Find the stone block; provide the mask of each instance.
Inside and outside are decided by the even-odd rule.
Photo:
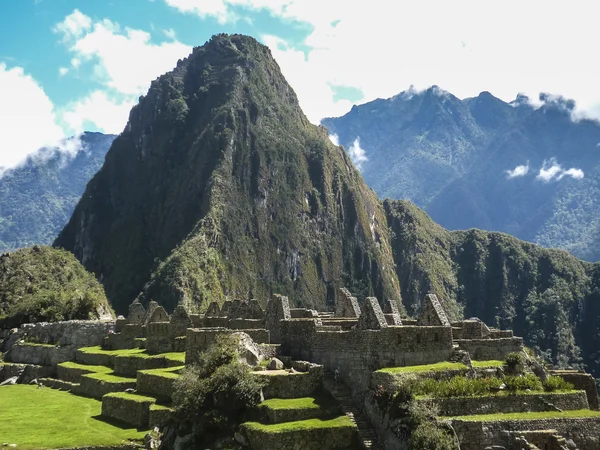
[[[421,312],[418,318],[417,325],[422,326],[446,326],[450,327],[451,325],[441,304],[435,294],[427,294],[423,302]]]
[[[147,429],[149,425],[149,419],[150,407],[157,401],[153,398],[134,394],[116,393],[105,395],[102,399],[102,415],[111,419],[115,419],[141,429]]]
[[[382,310],[376,298],[374,297],[368,297],[366,301],[358,321],[357,328],[363,330],[379,330],[388,326],[388,325]]]
[[[345,288],[339,288],[339,294],[337,297],[335,307],[335,316],[340,317],[357,318],[361,315],[361,311],[356,298],[352,296],[350,292]]]

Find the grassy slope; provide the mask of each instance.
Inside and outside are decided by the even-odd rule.
[[[35,246],[31,248],[22,249],[0,256],[0,328],[9,328],[28,322],[99,318],[98,312],[112,313],[102,286],[69,252],[49,247]]]
[[[94,399],[77,396],[64,392],[51,389],[39,389],[35,386],[16,385],[0,388],[0,438],[2,442],[15,443],[22,449],[118,445],[125,440],[133,439],[142,440],[145,433],[129,428],[123,429],[98,419],[101,412],[101,402]]]

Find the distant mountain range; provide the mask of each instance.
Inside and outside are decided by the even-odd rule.
[[[509,104],[484,91],[477,97],[462,100],[435,86],[423,92],[406,91],[389,99],[379,99],[353,108],[348,114],[338,118],[328,118],[321,121],[336,141],[344,145],[368,184],[382,197],[410,200],[425,210],[437,222],[449,229],[477,228],[505,232],[546,247],[562,248],[583,259],[591,261],[600,261],[600,124],[590,120],[572,120],[574,102],[541,94],[542,107],[533,107],[527,97],[521,96]]]
[[[43,148],[28,157],[22,165],[5,171],[0,179],[0,251],[11,250],[36,244],[50,244],[69,220],[74,208],[85,189],[87,183],[103,164],[105,155],[116,136],[87,132],[80,137],[80,144],[77,138],[70,138],[61,143],[61,148]]]

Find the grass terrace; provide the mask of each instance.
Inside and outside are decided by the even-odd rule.
[[[266,408],[274,410],[311,409],[318,409],[322,407],[322,402],[320,402],[316,399],[312,397],[306,397],[302,398],[284,399],[275,398],[269,399],[262,402],[258,405],[262,408]]]
[[[147,351],[142,348],[127,349],[117,350],[105,350],[98,346],[93,347],[89,347],[81,348],[78,350],[83,353],[90,354],[100,354],[110,356],[133,355],[143,354]]]
[[[140,370],[137,372],[143,373],[149,375],[164,377],[165,378],[176,379],[180,377],[180,373],[178,373],[186,367],[182,365],[180,366],[165,368],[154,369]]]
[[[486,361],[472,361],[472,366],[475,368],[493,368],[502,367],[506,364],[505,361],[495,360],[488,360]]]
[[[267,425],[256,422],[247,422],[243,425],[250,430],[252,430],[268,433],[283,433],[292,431],[309,430],[328,428],[354,428],[357,426],[345,415],[330,420],[312,419],[290,422],[286,422],[278,424],[273,424]]]
[[[58,364],[58,366],[68,369],[84,370],[95,373],[112,373],[113,369],[109,367],[105,366],[93,365],[87,365],[69,361]]]
[[[387,368],[380,369],[378,372],[393,374],[414,373],[436,371],[459,370],[465,370],[468,368],[463,364],[461,363],[444,361],[437,363],[425,365],[410,366]]]
[[[26,385],[0,386],[0,441],[18,445],[17,449],[61,448],[103,446],[114,446],[134,440],[140,444],[147,432],[129,428],[123,428],[107,422],[101,419],[101,401],[47,388],[39,389],[35,386]]]
[[[151,402],[152,403],[156,402],[156,399],[153,397],[146,396],[139,394],[135,394],[123,392],[115,392],[104,395],[104,397],[116,398],[120,398],[125,400],[132,401],[139,403]]]
[[[126,377],[114,375],[112,371],[109,373],[91,373],[83,375],[84,377],[104,381],[111,383],[129,383],[135,381],[135,377]]]
[[[483,415],[444,417],[442,419],[458,420],[482,422],[483,421],[496,421],[519,420],[553,419],[572,418],[595,418],[600,417],[600,411],[588,410],[569,410],[560,412],[555,411],[537,412],[509,413],[503,413]]]

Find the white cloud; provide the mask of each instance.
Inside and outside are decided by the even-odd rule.
[[[584,173],[581,169],[577,168],[571,168],[562,172],[558,179],[560,180],[561,179],[565,176],[570,176],[575,179],[580,179],[584,178]]]
[[[332,143],[337,146],[341,145],[340,144],[339,141],[339,137],[338,135],[334,133],[335,134],[329,134],[329,138]]]
[[[63,40],[68,41],[72,39],[80,37],[83,33],[91,27],[91,18],[82,13],[77,9],[76,9],[62,21],[55,26],[54,31],[63,35]]]
[[[59,74],[61,77],[66,75],[68,73],[69,69],[66,67],[60,67],[59,70]]]
[[[8,68],[6,64],[0,62],[0,167],[7,168],[15,167],[29,155],[37,151],[40,147],[53,144],[64,137],[63,130],[57,125],[54,106],[40,85],[20,67]]]
[[[361,148],[360,143],[360,139],[361,138],[357,137],[350,148],[348,150],[348,154],[350,155],[351,159],[357,168],[361,171],[362,165],[364,162],[368,161],[365,150]]]
[[[89,124],[93,124],[99,129],[107,133],[117,134],[121,133],[127,121],[130,110],[136,103],[136,99],[127,97],[123,99],[118,99],[110,96],[105,91],[97,90],[87,96],[69,104],[59,112],[63,122],[68,128],[71,133],[80,133],[89,128]]]
[[[76,10],[53,28],[55,32],[62,35],[63,41],[72,55],[71,68],[83,71],[91,70],[91,79],[103,88],[94,90],[85,96],[70,103],[61,109],[60,114],[62,121],[71,132],[80,132],[91,123],[103,132],[120,133],[125,125],[131,108],[141,94],[145,94],[152,80],[173,69],[179,60],[188,56],[193,48],[176,40],[174,30],[163,31],[171,41],[156,44],[151,41],[151,35],[146,31],[123,27],[109,19],[95,20]]]
[[[163,32],[167,38],[171,39],[172,40],[176,40],[176,34],[175,30],[171,28],[172,29],[169,29],[163,30]]]
[[[580,179],[584,178],[584,173],[581,169],[577,168],[563,169],[561,165],[557,163],[556,158],[551,158],[550,160],[544,161],[543,165],[538,174],[536,178],[540,180],[545,182],[549,182],[553,180],[562,180],[565,176],[569,176],[575,179]]]
[[[506,170],[508,180],[509,179],[510,179],[527,175],[529,171],[530,167],[528,162],[526,165],[520,165],[516,166],[513,170]]]
[[[150,41],[151,35],[146,31],[129,28],[122,29],[119,24],[106,19],[94,22],[90,18],[76,11],[55,27],[56,31],[63,34],[73,55],[72,65],[76,68],[87,62],[93,64],[93,70],[97,81],[121,94],[138,96],[146,91],[151,81],[166,72],[174,68],[178,59],[188,56],[193,48],[175,40],[159,44],[155,44]],[[69,24],[73,15],[87,18],[87,28],[82,29],[77,33],[71,33]]]
[[[182,12],[214,17],[223,22],[234,19],[252,9],[267,9],[272,15],[285,20],[306,23],[312,30],[301,47],[283,46],[272,37],[267,36],[262,40],[268,44],[299,97],[301,104],[313,121],[348,111],[351,102],[336,102],[328,84],[356,87],[364,93],[363,101],[390,97],[413,85],[420,90],[436,84],[461,98],[474,96],[485,90],[506,101],[513,100],[520,91],[535,99],[540,92],[550,92],[574,99],[578,103],[573,115],[600,118],[600,92],[597,88],[597,81],[600,77],[600,59],[584,57],[597,53],[597,3],[592,0],[578,1],[566,8],[559,2],[510,0],[489,2],[477,0],[426,0],[418,2],[392,2],[388,0],[371,0],[367,2],[339,0],[164,0]]]

